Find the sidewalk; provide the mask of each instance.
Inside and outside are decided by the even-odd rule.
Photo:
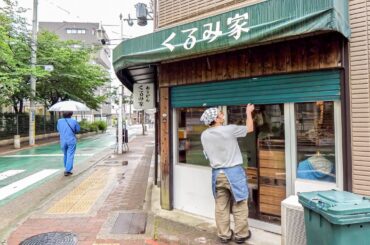
[[[110,151],[87,170],[70,178],[70,182],[61,190],[46,201],[17,225],[8,235],[7,244],[15,245],[33,236],[50,232],[70,232],[43,235],[38,241],[45,241],[37,244],[75,244],[74,240],[83,245],[116,245],[120,244],[135,245],[203,244],[219,244],[216,236],[214,222],[210,220],[188,214],[177,210],[171,211],[161,210],[159,202],[159,188],[153,185],[153,178],[154,168],[153,164],[154,144],[153,131],[149,131],[146,136],[138,135],[129,143],[130,151],[122,155],[117,155]],[[247,244],[275,245],[280,243],[280,236],[252,228],[253,236]],[[53,242],[47,243],[44,239],[54,239]],[[64,239],[56,241],[55,239]]]

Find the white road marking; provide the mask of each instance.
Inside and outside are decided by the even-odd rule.
[[[10,170],[6,171],[2,173],[0,173],[0,180],[3,180],[9,177],[16,175],[25,171],[26,170]]]
[[[32,157],[58,157],[65,156],[62,154],[31,154],[29,155],[10,155],[0,156],[0,158],[15,158]],[[77,156],[93,156],[93,154],[82,153],[78,153],[74,155]]]
[[[20,191],[45,178],[53,174],[58,171],[60,171],[57,169],[45,169],[27,177],[8,185],[2,188],[0,188],[0,201],[19,191]]]

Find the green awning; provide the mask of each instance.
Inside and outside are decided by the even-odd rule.
[[[316,32],[334,31],[342,33],[344,37],[348,38],[350,34],[348,11],[348,0],[266,0],[259,3],[193,22],[166,29],[146,35],[124,41],[113,50],[113,65],[117,74],[126,68],[155,63],[162,61],[221,51],[258,43]]]

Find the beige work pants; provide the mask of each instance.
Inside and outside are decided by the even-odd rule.
[[[232,194],[231,187],[225,173],[221,173],[217,176],[216,185],[215,214],[215,218],[217,227],[218,236],[221,238],[227,239],[231,237],[232,233],[230,227],[230,213],[232,213],[234,218],[235,225],[234,230],[234,236],[237,238],[244,238],[249,235],[248,214],[248,201],[244,200],[239,202],[235,202]]]

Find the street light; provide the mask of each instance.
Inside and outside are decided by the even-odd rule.
[[[136,19],[131,18],[130,14],[128,14],[128,18],[124,18],[122,13],[119,14],[121,33],[121,41],[125,39],[123,33],[123,25],[126,20],[129,26],[133,26],[134,22],[132,21],[136,20],[139,26],[145,26],[148,20],[154,20],[149,14],[146,4],[140,3],[135,5],[136,11]],[[117,134],[118,140],[118,146],[117,151],[118,155],[123,153],[123,129],[122,125],[124,117],[126,125],[126,106],[123,106],[124,87],[121,83],[118,89],[119,102],[118,115],[118,130]],[[103,45],[107,45],[110,41],[105,38],[103,34],[103,29],[98,31],[98,33],[100,40]],[[131,113],[131,103],[130,105],[130,115]],[[131,114],[130,119],[131,121]],[[122,114],[123,111],[123,116]]]

